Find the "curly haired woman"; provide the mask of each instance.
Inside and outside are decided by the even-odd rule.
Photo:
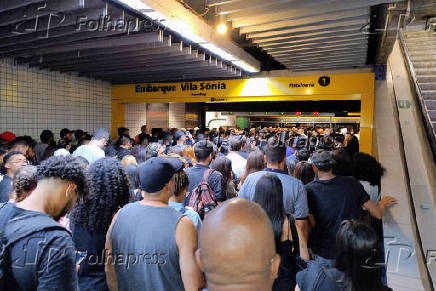
[[[80,290],[108,290],[104,266],[104,255],[105,237],[113,216],[122,207],[129,202],[129,182],[128,177],[120,162],[112,158],[102,158],[90,165],[88,172],[91,183],[91,189],[90,194],[85,200],[80,202],[71,212],[71,227],[73,235],[73,240],[79,252],[86,252],[86,256],[80,268],[78,276]]]

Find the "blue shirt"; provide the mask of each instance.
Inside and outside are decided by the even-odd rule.
[[[183,203],[171,202],[170,200],[169,205],[169,207],[171,207],[181,213],[186,215],[193,221],[194,225],[196,228],[198,233],[199,233],[201,225],[202,224],[201,219],[198,213],[192,209],[188,207],[184,207]],[[185,208],[185,212],[181,211]]]
[[[9,201],[9,197],[13,190],[13,181],[9,176],[5,175],[1,178],[3,178],[0,183],[0,203],[7,202]]]
[[[288,146],[286,148],[286,157],[288,157],[294,154],[295,151],[292,147]]]
[[[283,189],[283,202],[286,213],[294,215],[297,220],[307,219],[309,214],[306,191],[302,182],[296,178],[292,177],[283,171],[275,169],[268,169],[267,169],[248,175],[243,184],[239,192],[238,197],[245,198],[249,200],[253,200],[255,192],[255,188],[258,180],[265,174],[275,174],[281,180]]]

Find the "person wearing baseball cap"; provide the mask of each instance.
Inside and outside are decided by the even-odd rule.
[[[381,219],[384,213],[384,209],[396,203],[396,199],[388,196],[384,197],[376,204],[370,200],[368,195],[359,181],[350,176],[337,176],[333,174],[333,160],[330,152],[323,150],[318,150],[313,153],[311,159],[312,167],[318,179],[306,185],[309,210],[309,221],[312,227],[311,243],[315,261],[320,264],[333,266],[336,253],[336,235],[343,220],[357,219],[360,211],[363,206],[374,218]]]
[[[109,289],[133,290],[140,286],[145,290],[200,290],[205,284],[200,270],[195,261],[194,252],[197,248],[198,235],[192,220],[183,214],[168,206],[169,198],[174,194],[174,174],[183,170],[183,163],[177,158],[154,157],[148,160],[138,167],[140,189],[143,197],[142,201],[128,204],[117,213],[114,217],[106,237],[106,248],[109,253],[106,265],[107,280]],[[118,263],[120,254],[126,256],[124,265]],[[112,261],[116,256],[116,262]]]
[[[6,143],[10,143],[11,142],[15,139],[16,135],[13,133],[9,131],[4,131],[4,132],[0,134],[0,140],[2,140],[6,142]]]

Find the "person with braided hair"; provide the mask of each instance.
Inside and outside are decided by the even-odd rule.
[[[86,252],[86,256],[80,267],[78,278],[80,290],[108,290],[104,266],[104,259],[105,255],[104,250],[106,233],[112,220],[114,214],[121,208],[129,202],[130,191],[128,176],[119,161],[113,158],[106,157],[98,160],[91,164],[89,168],[89,175],[91,183],[90,195],[85,199],[77,204],[70,215],[73,240],[78,251],[82,252]]]
[[[86,199],[88,191],[88,182],[85,171],[73,157],[59,157],[50,158],[39,165],[37,169],[37,185],[30,195],[20,202],[0,204],[0,231],[1,237],[0,246],[2,262],[1,266],[3,273],[0,290],[77,290],[76,254],[72,239],[68,231],[57,223],[60,218],[66,215],[79,199]]]

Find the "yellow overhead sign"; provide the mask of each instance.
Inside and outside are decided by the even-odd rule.
[[[349,74],[322,74],[310,76],[292,77],[267,77],[243,79],[165,83],[146,83],[122,85],[113,85],[112,90],[112,125],[114,134],[118,126],[123,126],[125,122],[124,103],[157,103],[180,102],[184,103],[195,102],[239,102],[262,101],[298,101],[341,100],[361,100],[360,125],[360,138],[361,152],[372,153],[372,136],[374,101],[374,73],[353,73]]]
[[[293,77],[259,78],[224,80],[168,83],[149,83],[122,85],[114,85],[112,89],[112,98],[129,102],[224,102],[265,101],[298,100],[360,100],[362,94],[368,93],[372,86],[367,86],[375,81],[373,73],[357,73],[353,74],[326,75]]]

